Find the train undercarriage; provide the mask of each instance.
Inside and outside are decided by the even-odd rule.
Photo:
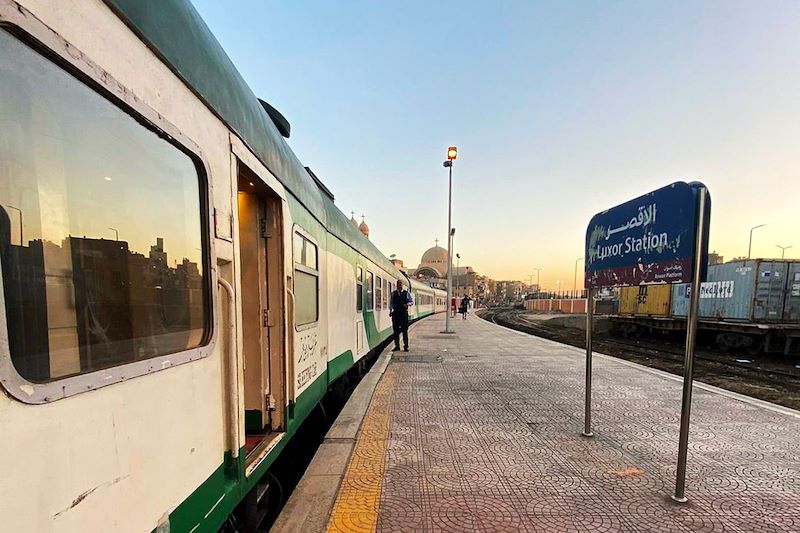
[[[726,322],[700,319],[698,323],[700,335],[705,343],[713,345],[721,351],[744,350],[751,354],[768,353],[780,353],[787,355],[800,353],[800,324],[761,324]],[[612,333],[626,337],[658,336],[686,330],[686,320],[664,317],[644,317],[615,315],[609,317],[613,325]]]

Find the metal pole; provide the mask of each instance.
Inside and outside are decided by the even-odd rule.
[[[452,333],[450,326],[450,321],[452,290],[452,234],[451,216],[452,210],[452,169],[453,161],[450,159],[449,172],[448,212],[448,259],[447,282],[447,309],[446,316],[445,333]]]
[[[672,499],[677,502],[683,503],[687,501],[685,494],[685,482],[688,446],[688,439],[692,396],[693,364],[697,327],[697,320],[703,256],[702,251],[705,245],[703,228],[705,216],[707,193],[706,188],[700,188],[699,195],[698,217],[694,251],[695,257],[689,306],[687,320],[687,332],[683,384],[682,407],[681,413],[679,442],[675,489]]]
[[[576,291],[577,281],[577,268],[580,258],[575,261],[574,273],[573,288],[573,297]]]
[[[456,282],[456,290],[455,294],[458,299],[460,287],[460,254],[457,254],[457,260],[456,277],[457,275]]]
[[[752,240],[753,236],[753,232],[754,230],[765,226],[767,224],[762,224],[751,228],[748,249],[748,253],[747,258],[750,259],[751,257]]]
[[[586,359],[585,382],[585,415],[583,437],[594,437],[591,427],[591,398],[592,376],[592,341],[593,319],[593,288],[587,289],[586,315],[587,319],[586,326]]]

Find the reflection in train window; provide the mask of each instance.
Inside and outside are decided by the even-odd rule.
[[[6,31],[0,29],[0,259],[10,354],[17,373],[30,382],[44,382],[198,347],[206,338],[208,281],[204,268],[201,189],[196,165],[190,157],[81,82],[29,48]]]
[[[295,306],[295,317],[296,327],[317,322],[319,315],[319,290],[317,262],[318,251],[316,245],[299,233],[295,232],[294,237],[294,257],[295,269],[294,284]]]

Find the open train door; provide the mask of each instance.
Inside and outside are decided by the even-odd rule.
[[[272,441],[285,427],[285,383],[283,315],[283,278],[282,274],[283,248],[281,200],[252,170],[239,161],[238,166],[238,235],[241,281],[241,311],[244,390],[244,410],[245,442],[248,464],[259,457]]]

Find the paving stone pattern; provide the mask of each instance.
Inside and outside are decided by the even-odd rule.
[[[608,357],[595,358],[594,403],[595,439],[582,438],[584,361],[581,350],[506,330],[472,316],[466,321],[455,321],[456,335],[441,335],[443,317],[428,318],[414,329],[410,355],[391,362],[383,379],[391,384],[390,401],[370,410],[368,417],[388,408],[388,437],[383,464],[376,530],[390,532],[526,531],[531,532],[800,532],[800,418],[695,387],[687,483],[688,505],[670,501],[674,480],[681,392],[681,383]]]

